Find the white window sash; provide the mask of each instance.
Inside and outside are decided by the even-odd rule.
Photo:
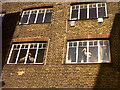
[[[107,4],[105,2],[105,8],[106,18],[107,16]]]
[[[78,19],[80,19],[80,4],[79,6],[78,15]]]
[[[89,19],[89,3],[87,6],[87,19]]]
[[[32,11],[30,11],[27,22],[28,25],[29,21],[31,14]]]
[[[46,14],[46,10],[45,8],[43,19],[42,23],[44,23]]]
[[[15,64],[17,64],[17,63],[20,53],[22,45],[21,43],[20,46],[20,47],[17,55]]]
[[[98,19],[98,4],[96,4],[96,7],[97,17]]]
[[[23,12],[21,18],[21,19],[19,23],[19,24],[23,24],[21,22],[23,18],[25,12]]]
[[[69,50],[69,42],[67,42],[67,50],[66,59],[66,63],[68,63],[68,56],[69,52],[68,54]],[[70,60],[70,62],[71,62],[71,61]]]
[[[89,50],[89,41],[87,41],[87,63],[89,63],[89,52],[88,54]]]
[[[30,45],[29,43],[28,48],[26,55],[24,64],[26,64],[29,52],[30,48],[31,43]]]
[[[34,63],[35,65],[36,61],[38,53],[39,43],[37,44],[37,48],[34,60]]]
[[[70,19],[71,21],[72,11],[72,5],[70,8]]]
[[[77,42],[76,53],[76,64],[78,61],[78,46],[79,44],[77,40]]]
[[[7,63],[8,65],[13,51],[14,45],[13,43],[11,50],[10,51],[9,57]]]
[[[34,23],[36,23],[38,16],[39,10],[37,10],[37,11]]]
[[[98,63],[102,62],[99,60],[101,60],[100,55],[100,49],[101,49],[100,45],[100,41],[99,40],[97,41],[98,47]]]

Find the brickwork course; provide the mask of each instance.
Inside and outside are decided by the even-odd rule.
[[[120,6],[118,2],[107,2],[107,7],[108,17],[104,18],[103,23],[98,23],[97,19],[80,20],[76,21],[75,22],[75,26],[73,27],[70,26],[71,22],[69,19],[70,13],[70,7],[72,2],[3,2],[2,5],[2,10],[7,13],[6,14],[5,20],[6,20],[3,26],[3,64],[4,64],[2,72],[2,80],[4,81],[5,85],[3,85],[3,88],[90,88],[94,89],[101,88],[111,88],[116,89],[120,88],[120,47],[119,49],[120,43],[120,32],[119,28],[120,24],[120,11],[119,6]],[[110,40],[111,63],[86,64],[65,64],[66,58],[67,44],[67,40],[82,39],[91,39],[102,38],[106,38]],[[9,53],[10,47],[13,42],[26,42],[33,41],[49,41],[48,53],[45,57],[44,65],[34,65],[16,64],[11,65],[6,64]],[[23,9],[40,7],[44,7],[42,6],[53,6],[53,11],[52,16],[51,23],[36,24],[23,25],[19,25],[20,17]],[[22,74],[18,74],[22,72],[24,73]]]

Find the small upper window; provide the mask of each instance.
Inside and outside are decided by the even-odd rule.
[[[7,63],[8,64],[17,64],[18,63],[25,64],[29,63],[30,64],[42,64],[44,59],[44,55],[46,47],[46,44],[48,43],[22,43],[20,44],[13,44],[11,48],[11,49]]]
[[[106,3],[94,3],[92,4],[87,4],[79,5],[75,5],[71,6],[70,11],[70,20],[84,19],[99,18],[103,17],[107,17],[107,14]]]
[[[67,44],[67,50],[66,63],[102,63],[106,62],[104,63],[110,62],[110,52],[109,41],[107,40],[85,40],[81,41],[69,41]]]
[[[28,24],[41,23],[50,23],[51,21],[52,13],[52,9],[38,9],[40,10],[36,9],[38,10],[33,10],[23,11],[20,24]]]

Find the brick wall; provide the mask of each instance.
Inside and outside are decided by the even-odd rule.
[[[85,65],[79,64],[76,65],[72,64],[64,64],[66,55],[67,44],[67,40],[74,39],[80,39],[84,37],[84,39],[93,38],[106,38],[111,39],[111,32],[114,32],[113,24],[116,13],[118,13],[118,3],[114,2],[115,3],[107,3],[108,9],[108,18],[104,18],[104,19],[103,23],[99,23],[98,24],[97,19],[75,21],[75,26],[73,27],[70,26],[71,21],[69,21],[69,14],[70,3],[68,2],[66,3],[63,2],[59,3],[15,3],[15,7],[13,3],[7,3],[3,4],[3,8],[7,13],[16,12],[21,12],[23,8],[24,9],[28,7],[42,6],[47,5],[53,5],[53,10],[52,19],[51,23],[38,24],[22,25],[16,25],[15,31],[13,37],[13,41],[19,41],[26,40],[26,38],[33,38],[33,37],[38,40],[38,38],[43,38],[42,40],[46,37],[50,39],[50,42],[47,55],[46,65],[5,65],[3,69],[2,76],[5,83],[4,88],[118,88],[120,72],[118,72],[116,65],[114,62],[116,59],[116,57],[112,58],[113,63],[105,64],[83,64]],[[112,53],[114,53],[116,48],[110,48],[113,49]],[[110,47],[112,47],[116,44],[112,44],[112,46]],[[10,8],[8,10],[8,4]],[[24,74],[19,74],[22,72]],[[115,34],[113,34],[113,38]],[[118,47],[117,44],[116,47]]]

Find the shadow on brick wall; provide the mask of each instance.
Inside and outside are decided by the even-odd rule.
[[[97,90],[101,88],[107,88],[107,89],[109,88],[111,90],[111,89],[116,90],[117,88],[117,90],[119,89],[120,90],[120,13],[118,14],[116,14],[115,17],[112,29],[110,35],[110,44],[111,58],[111,62],[113,63],[107,64],[101,64],[100,69],[98,73],[98,74],[95,86],[94,85],[94,90]]]
[[[9,50],[10,44],[11,41],[13,36],[14,32],[17,22],[18,20],[19,22],[20,17],[20,13],[19,12],[17,13],[13,13],[7,14],[4,16],[2,28],[2,69],[3,67],[6,62],[7,56],[9,55],[7,55]]]

